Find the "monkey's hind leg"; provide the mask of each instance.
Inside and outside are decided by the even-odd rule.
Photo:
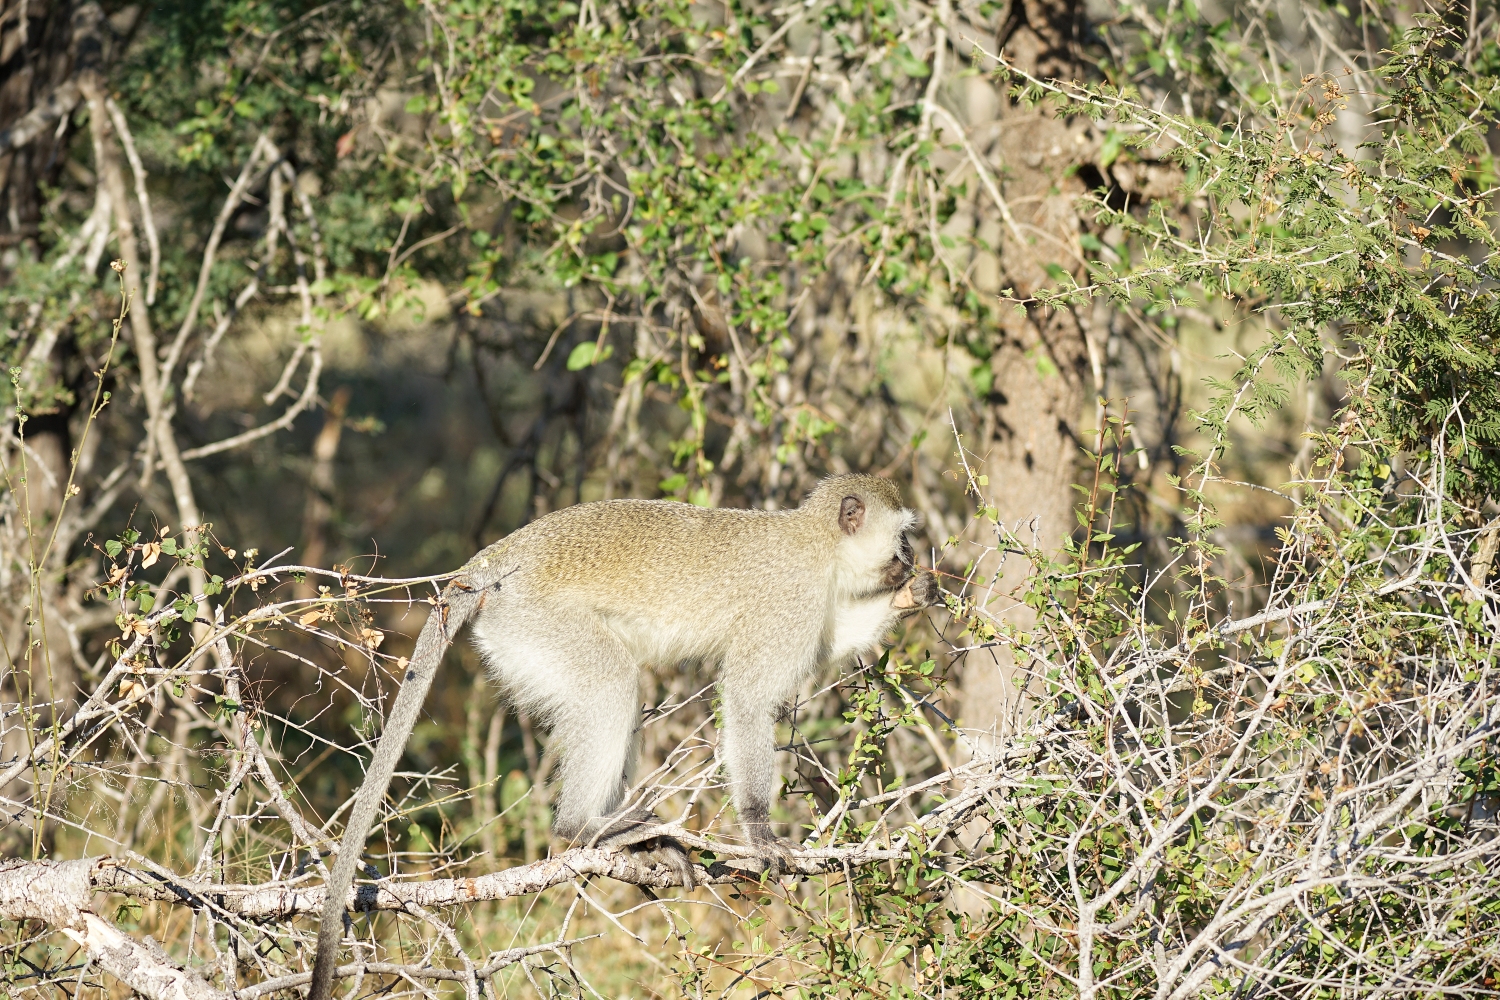
[[[659,818],[644,804],[620,809],[629,768],[634,760],[639,717],[638,692],[633,675],[628,690],[591,692],[590,699],[577,699],[573,707],[558,714],[553,736],[562,744],[561,777],[563,785],[555,827],[558,834],[588,846],[623,848],[654,863],[663,863],[675,872],[685,889],[695,888],[695,879],[688,853],[678,841],[655,832],[661,825]]]
[[[528,662],[525,666],[509,662],[510,657],[491,656],[492,667],[522,701],[540,709],[552,722],[552,740],[560,747],[559,774],[561,785],[553,831],[560,837],[581,845],[624,848],[670,866],[688,889],[696,884],[687,851],[676,841],[652,832],[661,821],[645,807],[620,811],[627,775],[633,764],[640,713],[639,671],[620,638],[582,613],[569,621],[565,632],[532,626],[524,645]]]

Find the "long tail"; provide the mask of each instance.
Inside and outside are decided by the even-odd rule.
[[[327,894],[322,916],[308,1000],[329,1000],[351,886],[368,834],[444,654],[458,630],[479,610],[483,594],[460,579],[450,584],[424,624],[398,694],[346,824],[345,833],[326,886]]]

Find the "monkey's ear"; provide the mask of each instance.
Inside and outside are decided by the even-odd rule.
[[[865,518],[865,505],[857,496],[845,496],[841,502],[839,517],[839,525],[844,534],[853,535],[862,528]]]

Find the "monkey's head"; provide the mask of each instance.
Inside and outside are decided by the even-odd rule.
[[[829,518],[839,533],[835,571],[839,583],[853,592],[884,589],[893,592],[893,605],[899,608],[915,608],[935,603],[939,597],[936,579],[931,572],[917,568],[908,532],[920,523],[916,512],[903,506],[898,488],[886,479],[865,475],[843,475],[823,480],[804,504],[822,518]]]

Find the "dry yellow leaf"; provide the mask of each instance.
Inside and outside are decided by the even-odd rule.
[[[141,564],[142,568],[149,568],[157,562],[161,553],[161,545],[157,542],[150,542],[145,545],[142,550],[142,559]]]

